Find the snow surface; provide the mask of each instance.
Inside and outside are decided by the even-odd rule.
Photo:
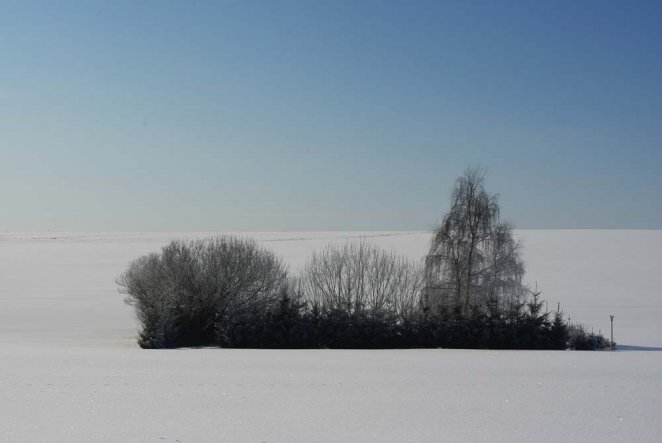
[[[562,309],[573,318],[608,335],[610,313],[615,315],[615,339],[622,345],[619,352],[423,350],[350,351],[338,350],[246,350],[194,349],[163,351],[139,350],[135,344],[136,327],[131,308],[123,304],[113,282],[131,260],[159,248],[172,238],[205,237],[208,233],[106,233],[0,232],[0,441],[270,441],[641,441],[662,442],[662,296],[662,231],[535,231],[517,231],[524,243],[529,282],[543,290],[551,311],[560,300]],[[418,260],[425,254],[431,234],[423,232],[245,232],[282,256],[294,271],[302,266],[312,250],[332,241],[366,237],[370,241]]]

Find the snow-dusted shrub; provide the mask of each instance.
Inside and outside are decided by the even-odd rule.
[[[591,331],[590,333],[584,325],[577,323],[573,323],[568,326],[568,348],[575,350],[605,350],[613,348],[611,342],[600,334],[595,334]]]
[[[287,283],[287,273],[283,264],[273,253],[257,245],[255,241],[229,236],[222,236],[203,240],[183,241],[176,240],[161,249],[161,253],[153,253],[135,260],[117,280],[121,292],[127,295],[127,302],[134,306],[141,326],[139,344],[143,347],[154,348],[209,344],[213,342],[219,321],[241,311],[258,309],[265,310],[277,302],[281,290]]]

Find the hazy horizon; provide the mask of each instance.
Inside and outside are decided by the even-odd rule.
[[[435,229],[364,229],[360,230],[354,229],[314,229],[304,230],[286,229],[274,230],[266,229],[244,230],[229,229],[209,230],[138,230],[134,231],[126,230],[91,230],[77,229],[75,230],[67,229],[0,229],[0,233],[25,234],[30,233],[77,234],[81,235],[90,234],[198,234],[231,234],[288,233],[292,234],[301,233],[350,233],[359,235],[364,233],[387,234],[392,233],[405,234],[428,233],[433,234]],[[661,231],[662,228],[514,228],[512,232],[543,231]]]

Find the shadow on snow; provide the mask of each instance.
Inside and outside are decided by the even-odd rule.
[[[617,345],[616,348],[617,351],[658,351],[658,352],[662,351],[662,347],[643,346],[631,345]]]

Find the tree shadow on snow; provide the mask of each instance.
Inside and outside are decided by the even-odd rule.
[[[617,351],[655,351],[662,352],[662,347],[641,346],[633,345],[617,345],[616,348]]]

